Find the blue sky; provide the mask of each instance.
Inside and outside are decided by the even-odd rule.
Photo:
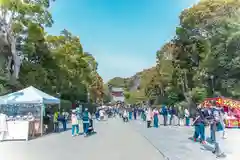
[[[199,0],[68,0],[56,0],[56,2],[52,5],[51,10],[55,22],[52,28],[48,29],[48,32],[52,34],[59,34],[61,30],[65,28],[74,34],[80,37],[81,42],[85,51],[90,53],[95,57],[99,64],[98,71],[103,78],[105,82],[112,78],[117,76],[124,77],[129,77],[144,69],[154,66],[156,61],[156,52],[164,43],[168,41],[174,36],[176,27],[179,23],[178,17],[183,9],[191,6]]]

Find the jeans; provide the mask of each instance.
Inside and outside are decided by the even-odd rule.
[[[151,126],[151,121],[147,121],[147,128],[150,128]]]
[[[164,126],[168,126],[167,125],[168,116],[167,115],[163,115],[164,121]]]
[[[89,126],[89,123],[83,123],[83,130],[85,134],[87,134]]]
[[[216,142],[216,124],[211,124],[210,127],[210,138],[212,142]]]
[[[72,135],[75,135],[75,128],[76,130],[76,134],[79,134],[79,125],[77,123],[76,125],[72,125]]]
[[[200,140],[203,141],[205,141],[205,128],[204,124],[200,123],[201,124],[195,125],[194,139],[195,137],[195,139],[199,138],[200,135]]]
[[[169,121],[169,125],[172,125],[173,116],[172,114]]]
[[[218,131],[220,132],[216,132],[215,135],[215,142],[214,143],[215,147],[215,151],[216,155],[219,155],[225,152],[226,150],[225,143],[224,145],[224,140],[222,136],[223,132],[222,134],[222,131]]]
[[[190,118],[188,117],[185,118],[186,122],[186,126],[189,126],[190,124]]]
[[[67,124],[66,120],[64,121],[62,121],[63,129],[63,131],[66,131],[67,129]]]
[[[200,129],[199,125],[195,125],[194,129],[195,127],[194,137],[193,135],[194,139],[200,138],[199,137],[200,133]]]
[[[137,117],[137,113],[134,113],[134,119],[135,121]]]
[[[200,134],[201,141],[205,141],[205,127],[203,123],[202,122],[199,126]]]
[[[54,122],[54,132],[59,132],[59,122]]]

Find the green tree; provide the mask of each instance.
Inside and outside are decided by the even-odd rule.
[[[236,0],[229,0],[225,1],[219,0],[202,0],[196,5],[183,11],[180,16],[180,25],[176,29],[176,36],[169,42],[164,45],[157,53],[157,65],[155,74],[149,77],[150,81],[146,89],[146,96],[165,97],[169,103],[177,102],[176,103],[185,99],[189,105],[200,102],[205,98],[216,94],[231,97],[239,98],[240,79],[239,64],[239,33],[240,29],[239,16],[240,2]]]

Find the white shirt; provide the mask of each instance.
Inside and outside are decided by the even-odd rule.
[[[78,123],[77,115],[76,114],[72,114],[71,119],[72,125],[77,125]]]
[[[127,117],[128,116],[127,111],[124,111],[123,116],[123,117]]]
[[[149,109],[146,113],[147,115],[146,119],[148,120],[146,121],[151,121],[152,119],[152,113]]]
[[[7,125],[7,115],[1,113],[0,116],[0,132],[4,132],[8,130]]]
[[[104,111],[102,110],[100,110],[99,113],[101,117],[104,116]]]
[[[189,112],[186,108],[184,112],[185,112],[185,117],[189,117]]]

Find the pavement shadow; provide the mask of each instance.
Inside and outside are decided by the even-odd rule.
[[[90,137],[94,135],[98,133],[95,131],[94,131],[88,134],[86,134],[88,135],[84,137],[87,137],[85,138]]]
[[[212,151],[210,152],[214,151],[214,146],[211,142],[211,139],[209,138],[207,138],[207,143],[205,144],[200,144],[201,146],[201,148],[199,149],[207,151]],[[201,141],[198,139],[195,140],[197,141],[194,141],[194,138],[193,137],[189,137],[188,139],[194,142],[199,142]]]
[[[214,145],[213,145],[209,143],[205,143],[207,144],[202,144],[202,147],[200,149],[202,150],[209,151],[213,152],[214,150]]]
[[[201,141],[198,139],[195,140],[197,141],[194,141],[194,138],[193,137],[189,137],[188,139],[194,142],[199,142]]]

